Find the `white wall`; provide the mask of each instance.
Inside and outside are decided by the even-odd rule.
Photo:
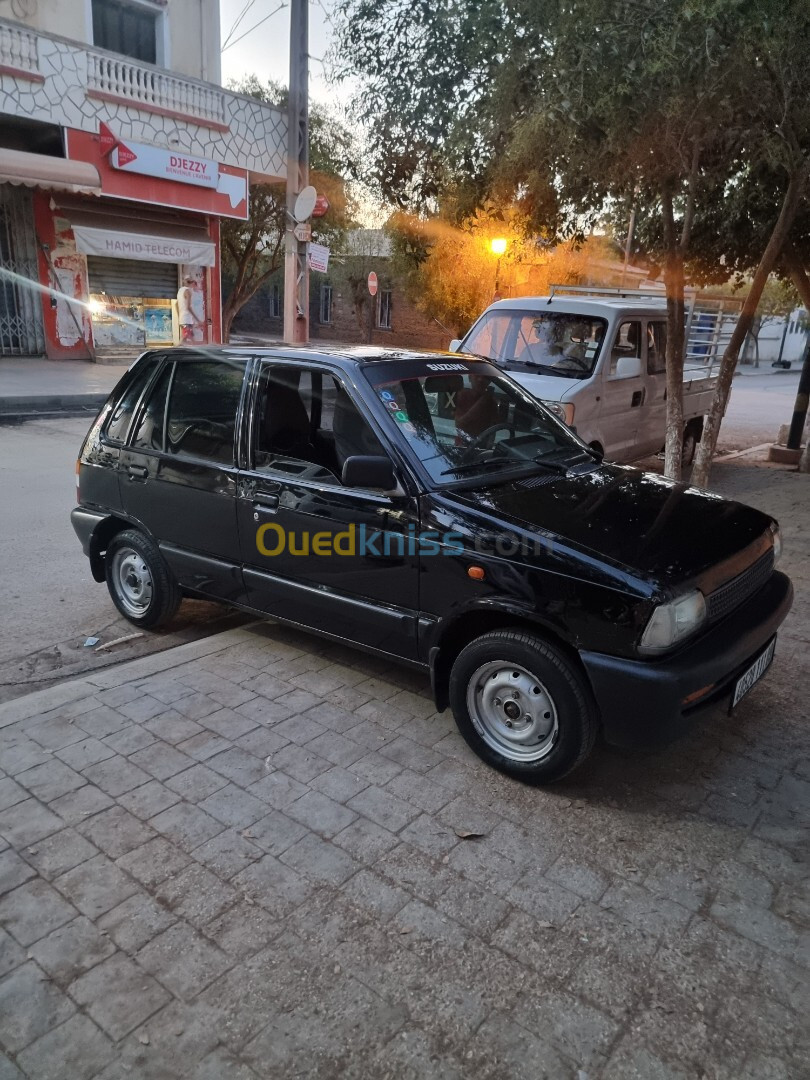
[[[787,328],[781,358],[795,362],[802,358],[807,340],[806,326],[810,325],[810,317],[804,308],[798,308],[786,319],[768,320],[761,328],[758,337],[760,363],[769,363],[778,358],[786,322]],[[752,341],[746,345],[745,360],[754,363],[756,354]]]

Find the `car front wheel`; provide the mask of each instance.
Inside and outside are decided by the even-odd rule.
[[[112,600],[123,616],[138,627],[152,628],[168,621],[176,613],[181,597],[170,571],[155,543],[141,532],[133,529],[120,532],[109,543],[105,559],[106,580]]]
[[[598,726],[597,711],[590,689],[576,665],[559,648],[532,633],[517,629],[493,631],[478,638],[465,647],[455,661],[450,677],[450,699],[457,726],[468,744],[485,762],[529,784],[546,784],[560,779],[583,762],[593,747]]]

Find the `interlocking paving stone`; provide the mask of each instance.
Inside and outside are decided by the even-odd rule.
[[[260,780],[250,785],[249,792],[275,809],[284,810],[308,790],[304,784],[281,771],[277,770],[266,775]]]
[[[194,859],[207,866],[221,878],[228,879],[255,861],[261,858],[265,851],[255,833],[255,825],[246,831],[250,839],[234,830],[228,829],[194,849],[192,853]]]
[[[44,971],[58,984],[66,986],[77,977],[114,953],[116,948],[109,938],[100,933],[96,925],[84,916],[80,916],[60,927],[30,946],[29,953]]]
[[[419,816],[420,810],[400,799],[392,793],[372,785],[352,798],[347,804],[348,807],[368,818],[377,824],[394,832],[398,832]]]
[[[138,818],[145,821],[180,801],[179,796],[159,781],[151,780],[118,797],[118,803]]]
[[[118,866],[104,855],[100,854],[90,860],[83,863],[55,880],[56,887],[84,914],[91,918],[95,918],[106,912],[137,891],[137,886]]]
[[[49,980],[47,976],[35,963],[30,962],[21,966],[0,980],[0,1044],[9,1052],[16,1053],[67,1019],[76,1011],[75,1006],[67,996]]]
[[[50,880],[77,866],[98,854],[98,849],[75,828],[67,828],[37,842],[35,846],[23,849],[25,857],[42,876]]]
[[[183,754],[170,745],[161,741],[155,741],[148,746],[131,754],[129,760],[158,780],[164,781],[169,777],[183,771],[191,766],[192,762],[187,755]]]
[[[156,899],[165,909],[183,917],[198,927],[209,921],[218,915],[235,901],[238,894],[231,886],[222,882],[218,876],[205,867],[193,861],[189,866],[161,883],[156,892]]]
[[[91,1020],[81,1015],[75,1015],[61,1025],[49,1031],[19,1055],[18,1060],[27,1075],[42,1080],[90,1080],[117,1055],[114,1045]]]
[[[148,888],[154,887],[166,878],[184,868],[192,860],[189,855],[162,837],[157,837],[120,857],[117,862],[121,868]]]
[[[214,792],[227,785],[228,779],[201,764],[195,764],[190,768],[167,779],[166,786],[185,800],[191,802],[199,802]]]
[[[134,765],[121,755],[117,755],[85,768],[82,772],[87,779],[109,795],[115,797],[123,794],[147,782],[150,778],[148,774]]]
[[[166,929],[177,921],[177,917],[169,911],[160,902],[160,896],[155,899],[143,893],[135,893],[99,918],[98,924],[101,929],[118,947],[131,954],[144,946],[158,933]]]
[[[353,822],[358,814],[317,791],[309,791],[304,794],[287,809],[287,815],[315,832],[327,837],[331,837]]]
[[[0,922],[20,944],[27,946],[75,917],[77,913],[74,907],[41,878],[35,878],[0,897]]]
[[[228,826],[246,828],[266,815],[267,807],[265,803],[240,787],[231,783],[210,795],[198,804],[200,808]]]
[[[185,803],[179,803],[151,819],[150,824],[155,831],[162,834],[189,852],[225,829],[223,824],[195,806]]]
[[[155,834],[152,829],[145,825],[121,806],[116,806],[91,817],[87,822],[79,827],[81,834],[111,858],[116,859],[153,838]]]
[[[55,756],[75,770],[80,770],[84,767],[96,763],[114,755],[116,751],[113,747],[93,737],[89,737],[80,742],[74,743],[60,750],[55,751]]]
[[[74,981],[69,988],[70,995],[113,1040],[121,1039],[155,1012],[170,999],[170,995],[141,967],[121,953],[117,953]]]
[[[29,798],[0,812],[0,833],[10,844],[19,849],[36,842],[63,827],[65,822],[37,800]]]
[[[0,854],[0,895],[15,889],[37,875],[36,871],[12,849],[8,849]]]
[[[343,882],[359,869],[359,864],[346,852],[313,834],[307,834],[284,852],[280,857],[281,861],[315,880],[337,884]]]
[[[192,928],[182,923],[177,923],[150,941],[137,955],[138,962],[176,995],[183,999],[193,998],[232,965],[234,960]]]
[[[15,968],[22,964],[26,957],[26,955],[21,946],[4,930],[0,927],[0,978]]]

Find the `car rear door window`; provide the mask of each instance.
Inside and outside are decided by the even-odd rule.
[[[160,451],[164,449],[164,439],[166,404],[174,364],[169,363],[164,368],[150,391],[145,404],[140,413],[130,445],[133,449]]]
[[[131,380],[126,387],[117,403],[114,407],[104,433],[106,438],[110,441],[123,443],[126,439],[127,435],[136,407],[145,387],[155,371],[160,360],[159,356],[153,356],[140,363]]]
[[[241,394],[246,360],[239,358],[220,360],[182,360],[177,362],[170,395],[166,431],[166,451],[171,454],[193,457],[228,465],[234,463],[234,437],[237,411]]]

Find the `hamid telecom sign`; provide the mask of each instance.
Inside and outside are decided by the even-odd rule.
[[[78,252],[89,255],[201,266],[215,266],[215,247],[213,243],[121,232],[84,226],[72,226]]]

